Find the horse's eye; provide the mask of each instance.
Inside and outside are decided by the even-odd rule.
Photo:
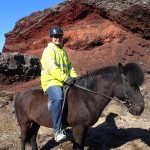
[[[131,85],[132,88],[135,89],[138,87],[134,84],[135,85]]]

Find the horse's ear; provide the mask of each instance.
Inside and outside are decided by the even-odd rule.
[[[126,70],[124,66],[120,63],[119,62],[118,66],[120,74],[125,74]]]

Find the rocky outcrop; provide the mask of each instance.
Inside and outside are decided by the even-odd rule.
[[[5,34],[6,40],[3,50],[3,52],[17,52],[26,54],[36,56],[40,58],[44,47],[46,46],[50,39],[48,33],[49,29],[54,25],[58,25],[62,27],[64,31],[64,46],[74,66],[78,73],[85,73],[90,70],[96,69],[103,66],[110,65],[115,65],[120,62],[125,64],[129,62],[134,62],[139,64],[146,73],[150,73],[150,58],[150,17],[150,0],[100,0],[65,0],[64,2],[51,8],[46,9],[42,11],[32,13],[31,15],[23,18],[17,22],[13,30]]]
[[[5,84],[10,84],[16,82],[30,81],[30,80],[34,79],[40,75],[40,63],[39,59],[33,56],[29,56],[21,54],[16,52],[17,53],[2,53],[0,56],[0,83]]]

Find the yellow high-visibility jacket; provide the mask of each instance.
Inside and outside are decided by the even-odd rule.
[[[73,77],[77,77],[77,74],[74,69],[66,53],[62,47],[62,49],[60,48],[56,45],[50,42],[46,48],[44,49],[41,60],[42,69],[41,74],[41,84],[44,91],[44,92],[46,91],[48,87],[55,85],[64,86],[64,83],[68,77],[69,76]]]

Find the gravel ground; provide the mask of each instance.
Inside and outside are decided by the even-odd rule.
[[[143,150],[150,150],[150,81],[150,77],[148,76],[145,83],[140,88],[143,95],[145,99],[145,109],[141,116],[134,116],[129,113],[127,109],[124,105],[119,103],[114,100],[111,101],[105,109],[96,124],[92,127],[90,129],[87,135],[86,145],[85,146],[85,150]],[[0,150],[20,150],[20,129],[17,122],[14,114],[12,114],[12,110],[11,105],[13,101],[10,101],[12,94],[8,92],[6,97],[4,93],[6,92],[1,92],[0,100],[1,104],[0,111],[0,135],[1,133],[0,140]],[[39,149],[44,150],[51,150],[49,149],[58,150],[67,150],[72,149],[72,138],[71,129],[68,129],[69,133],[68,134],[68,140],[62,143],[58,144],[54,142],[53,137],[53,129],[49,128],[41,127],[38,134],[37,140]],[[29,146],[27,146],[27,150],[29,150],[32,148]]]

